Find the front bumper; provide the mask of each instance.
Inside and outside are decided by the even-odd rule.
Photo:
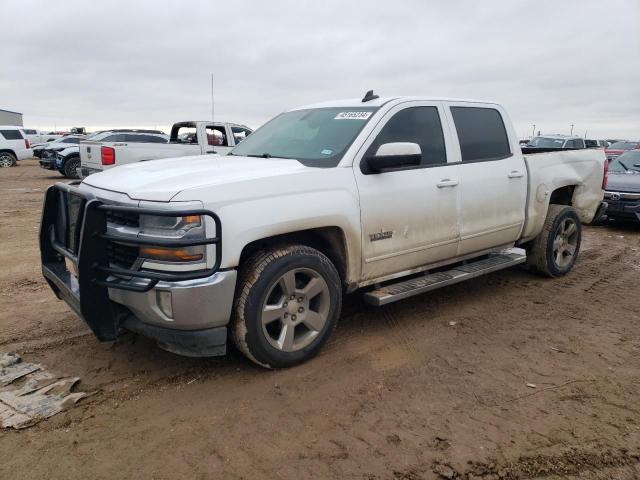
[[[104,204],[89,193],[67,184],[58,184],[49,188],[46,193],[40,232],[40,244],[43,275],[57,296],[68,304],[88,325],[100,341],[114,340],[123,329],[137,332],[156,340],[162,348],[187,356],[208,356],[224,354],[226,350],[226,325],[230,318],[236,279],[236,270],[219,271],[221,256],[221,234],[220,221],[214,213],[204,210],[174,211]],[[129,269],[112,265],[109,255],[110,244],[123,241],[122,237],[107,233],[107,213],[132,213],[171,216],[199,215],[212,217],[216,227],[215,237],[201,240],[127,238],[126,243],[136,245],[185,246],[193,244],[213,244],[215,248],[215,263],[211,269],[176,273]]]
[[[605,198],[608,204],[606,214],[608,218],[618,219],[623,220],[640,221],[640,193],[606,191],[605,194]]]
[[[42,157],[44,158],[40,158],[39,163],[41,168],[49,170],[55,170],[55,157]]]

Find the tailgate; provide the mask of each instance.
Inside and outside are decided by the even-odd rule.
[[[101,157],[100,150],[103,142],[87,141],[82,141],[79,145],[79,150],[81,162],[81,165],[87,167],[94,169],[102,170]]]

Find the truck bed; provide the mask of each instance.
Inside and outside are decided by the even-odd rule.
[[[602,185],[606,158],[603,149],[557,149],[547,152],[539,152],[543,149],[523,149],[523,153],[527,150],[535,150],[535,153],[526,153],[524,157],[529,179],[529,189],[527,201],[526,221],[522,236],[522,242],[530,240],[540,231],[545,219],[548,205],[550,200],[550,193],[562,187],[566,187],[572,198],[572,204],[577,211],[583,223],[591,223],[603,198],[604,192]]]

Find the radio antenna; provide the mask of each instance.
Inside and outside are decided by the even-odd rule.
[[[211,120],[212,124],[214,120],[215,107],[215,103],[213,99],[213,72],[211,75]]]

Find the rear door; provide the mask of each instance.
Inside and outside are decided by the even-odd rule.
[[[517,145],[517,138],[505,111],[499,105],[460,103],[451,103],[446,111],[458,141],[456,146],[459,150],[461,159],[460,178],[460,240],[459,255],[469,254],[500,246],[513,244],[518,238],[524,224],[527,189],[527,174],[523,156]]]
[[[362,270],[365,279],[374,279],[450,258],[455,257],[459,239],[458,211],[459,201],[459,167],[456,155],[448,156],[451,149],[451,132],[445,118],[443,105],[439,102],[416,102],[403,102],[389,110],[375,128],[356,156],[353,167],[360,198],[363,260]],[[364,162],[367,157],[373,155],[382,143],[409,142],[419,144],[422,152],[421,165],[409,169],[389,170],[379,173],[368,173]],[[359,121],[357,118],[343,121]]]

